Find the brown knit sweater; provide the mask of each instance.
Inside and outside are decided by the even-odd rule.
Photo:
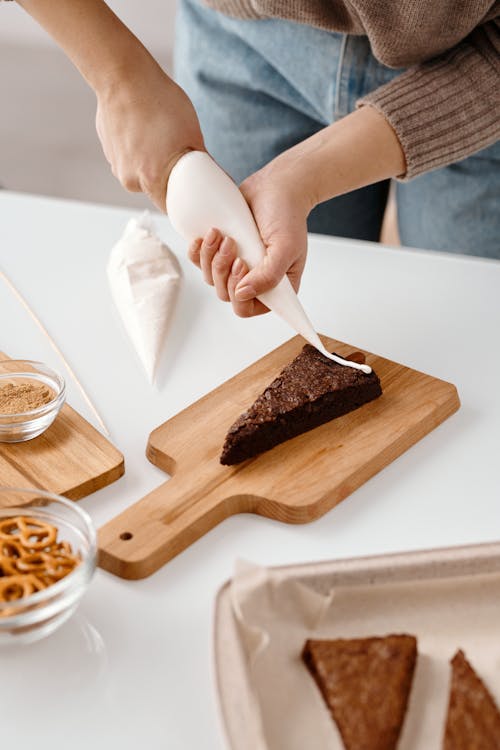
[[[406,67],[406,71],[387,84],[370,93],[358,102],[358,106],[371,105],[383,114],[395,130],[405,154],[407,168],[404,179],[456,162],[496,142],[500,137],[500,0],[358,0],[202,0],[208,5],[228,15],[247,19],[282,18],[332,31],[368,36],[375,57],[383,64],[393,68]]]
[[[387,67],[406,67],[406,71],[387,84],[370,93],[358,102],[358,106],[371,105],[384,115],[396,132],[406,156],[406,179],[460,160],[490,145],[500,138],[500,0],[388,0],[204,0],[206,4],[226,14],[246,19],[282,18],[332,31],[368,36],[374,56]]]

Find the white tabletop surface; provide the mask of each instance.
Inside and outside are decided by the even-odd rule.
[[[316,523],[293,527],[246,514],[227,520],[148,579],[131,583],[99,570],[76,615],[56,633],[38,644],[0,651],[0,715],[2,744],[21,748],[52,749],[70,746],[75,750],[148,747],[155,749],[222,748],[224,743],[218,718],[212,663],[212,616],[215,593],[232,572],[237,557],[268,565],[496,540],[500,539],[500,346],[500,263],[463,256],[385,247],[313,236],[301,293],[302,301],[318,331],[457,384],[462,403],[460,411]],[[156,217],[157,231],[179,256],[184,272],[183,286],[156,387],[151,387],[113,309],[105,273],[108,255],[132,213],[124,210],[0,192],[0,266],[33,307],[68,359],[107,423],[114,443],[125,454],[126,476],[80,502],[99,526],[163,481],[166,475],[146,461],[144,451],[150,430],[290,337],[291,331],[272,314],[249,320],[237,319],[186,261],[184,243],[176,237],[165,217]],[[0,349],[12,357],[43,360],[67,376],[70,403],[92,422],[92,416],[57,355],[9,289],[0,281]]]

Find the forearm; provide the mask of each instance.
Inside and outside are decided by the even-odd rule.
[[[282,155],[290,171],[290,179],[300,183],[300,190],[309,196],[310,207],[336,196],[381,180],[400,175],[405,172],[405,161],[403,151],[396,135],[384,117],[371,107],[366,106],[325,128],[289,150]],[[281,159],[279,156],[275,161],[277,167]]]
[[[132,68],[140,65],[141,61],[151,57],[139,41],[102,0],[17,0],[18,4],[41,25],[66,53],[92,88],[98,91],[109,85]]]
[[[403,178],[409,180],[417,176],[462,160],[495,143],[500,137],[500,16],[478,27],[459,44],[436,57],[406,70],[386,84],[364,96],[357,104],[377,109],[391,125],[396,133],[405,153],[406,169]]]

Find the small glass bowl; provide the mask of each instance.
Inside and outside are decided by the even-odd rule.
[[[22,384],[45,385],[52,391],[53,397],[48,403],[34,409],[21,413],[10,414],[0,413],[0,442],[14,443],[30,440],[40,435],[50,426],[58,414],[65,400],[66,389],[64,379],[50,368],[41,362],[26,360],[6,360],[0,362],[0,388],[8,384]]]
[[[80,556],[81,561],[68,575],[43,589],[23,598],[6,602],[0,601],[0,646],[34,642],[52,633],[70,617],[77,607],[90,582],[95,571],[97,554],[96,531],[88,514],[71,501],[57,495],[36,489],[19,489],[0,487],[0,520],[16,516],[25,516],[43,521],[58,528],[57,541],[69,541],[73,554]]]

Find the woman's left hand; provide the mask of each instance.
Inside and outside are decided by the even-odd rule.
[[[285,152],[243,182],[240,188],[251,209],[266,249],[265,258],[251,271],[237,255],[237,246],[232,238],[224,237],[217,228],[213,228],[204,238],[194,241],[189,248],[189,257],[202,271],[205,281],[214,286],[219,299],[232,302],[234,312],[241,317],[249,317],[269,311],[256,297],[274,287],[287,274],[294,288],[298,290],[305,263],[307,250],[307,216],[313,204],[310,198],[297,183],[293,162],[289,157],[290,152]]]
[[[266,312],[267,308],[255,297],[272,288],[287,274],[294,288],[298,289],[305,262],[307,249],[307,216],[315,205],[336,196],[390,177],[404,175],[406,168],[404,152],[392,127],[379,112],[370,106],[363,106],[284,152],[244,181],[240,187],[252,211],[266,248],[266,257],[250,272],[237,256],[237,246],[214,228],[204,239],[193,242],[189,250],[190,259],[201,268],[207,282],[215,286],[218,295],[221,299],[231,301],[236,314],[246,317]]]

